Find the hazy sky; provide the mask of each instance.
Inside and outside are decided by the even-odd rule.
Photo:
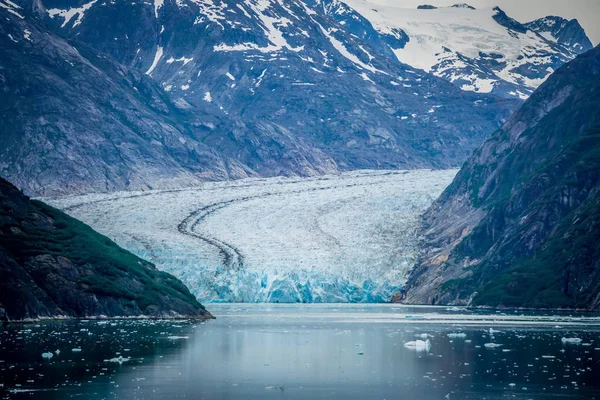
[[[521,22],[526,22],[541,17],[549,15],[557,15],[568,19],[577,18],[595,46],[600,43],[600,0],[369,0],[375,3],[395,5],[408,8],[412,8],[422,4],[430,4],[438,6],[446,6],[458,3],[467,3],[477,8],[489,8],[495,6],[499,6],[510,16]]]

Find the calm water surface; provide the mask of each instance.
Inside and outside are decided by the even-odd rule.
[[[404,307],[393,305],[270,305],[210,304],[210,309],[218,320],[199,323],[192,321],[75,321],[3,326],[0,339],[0,398],[53,399],[73,398],[92,399],[344,399],[481,399],[600,398],[600,317],[588,314],[525,314],[521,312],[489,313],[430,307]],[[424,334],[429,335],[430,348],[419,351],[404,346]],[[562,343],[562,337],[582,339],[580,344]],[[52,353],[52,358],[43,358],[42,353]]]

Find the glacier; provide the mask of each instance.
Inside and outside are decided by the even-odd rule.
[[[42,199],[93,227],[133,253],[154,263],[157,267],[180,278],[198,299],[204,302],[336,303],[355,302],[367,303],[388,302],[401,287],[414,263],[418,250],[417,227],[420,215],[454,178],[456,170],[360,171],[306,178],[255,178],[222,182],[208,182],[193,188],[95,194]]]

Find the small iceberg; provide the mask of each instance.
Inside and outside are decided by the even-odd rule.
[[[468,336],[464,333],[451,333],[447,335],[448,338],[453,339],[463,339],[467,337]]]
[[[72,348],[72,352],[80,352],[83,350],[80,348]]]
[[[103,361],[108,362],[113,362],[121,364],[130,360],[130,358],[125,358],[121,356],[118,357],[106,360]]]
[[[570,338],[562,337],[561,342],[564,344],[581,344],[582,340],[583,339],[577,338]]]
[[[491,343],[486,343],[485,342],[484,347],[492,349],[495,348],[503,346],[501,345],[503,344]]]
[[[410,341],[404,344],[404,348],[405,347],[412,350],[421,351],[430,351],[431,347],[431,344],[429,340],[424,341],[420,340],[415,340],[417,341]]]
[[[41,354],[42,358],[47,359],[51,359],[53,357],[53,353],[49,352],[45,352]]]
[[[415,334],[415,338],[419,339],[426,340],[429,338],[433,337],[433,336],[426,333],[421,333],[423,334]]]

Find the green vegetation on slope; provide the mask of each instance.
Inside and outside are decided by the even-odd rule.
[[[596,190],[595,194],[590,195],[585,203],[563,218],[533,256],[519,260],[482,287],[472,302],[476,305],[543,308],[585,308],[593,298],[592,286],[582,293],[571,295],[566,293],[565,280],[568,280],[569,267],[583,268],[592,272],[600,257],[600,247],[598,243],[600,236],[600,191]],[[565,169],[559,180],[532,205],[531,209],[540,209],[555,202],[557,194],[562,193],[561,189],[569,188],[580,192],[589,190],[586,185],[591,186],[600,179],[600,126],[595,126],[586,130],[586,134],[568,142],[558,156],[536,170],[536,174],[529,174],[528,179],[523,184],[540,176],[552,176],[550,170],[558,168]]]
[[[154,305],[162,309],[168,309],[170,302],[190,305],[189,311],[195,309],[203,312],[204,308],[180,281],[168,273],[159,271],[150,263],[121,248],[111,240],[95,231],[87,225],[42,202],[28,199],[19,192],[8,182],[0,178],[0,255],[7,257],[23,267],[39,286],[44,287],[49,277],[58,275],[76,284],[84,292],[116,299],[128,309],[138,308],[143,311],[149,306]],[[47,265],[38,263],[35,267],[28,267],[38,256],[62,257],[68,261],[71,269],[68,273],[57,264]]]

